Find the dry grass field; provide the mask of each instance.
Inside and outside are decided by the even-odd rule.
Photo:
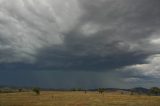
[[[0,106],[160,106],[160,97],[156,96],[134,95],[125,94],[115,93],[108,93],[100,94],[96,92],[87,92],[87,94],[86,94],[83,92],[47,92],[43,91],[40,95],[36,95],[32,92],[13,93],[8,93],[0,94]]]

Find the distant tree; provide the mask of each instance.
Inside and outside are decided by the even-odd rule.
[[[124,93],[122,90],[121,94],[123,95]]]
[[[82,91],[82,89],[81,88],[77,88],[77,91]]]
[[[79,88],[72,88],[71,91],[83,91],[83,89]]]
[[[134,92],[132,91],[131,90],[130,95],[134,95]]]
[[[20,88],[17,90],[20,92],[22,92],[22,89]]]
[[[152,87],[150,90],[150,93],[153,95],[160,95],[160,88],[156,87]]]
[[[87,90],[84,90],[85,94],[87,93]]]
[[[98,91],[101,95],[104,91],[104,89],[103,88],[99,88]]]
[[[75,88],[73,88],[69,90],[73,91],[77,91],[76,90]]]
[[[32,91],[36,93],[38,96],[40,93],[40,89],[38,88],[33,88]]]

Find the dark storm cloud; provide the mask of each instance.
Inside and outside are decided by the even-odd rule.
[[[118,53],[110,54],[102,56],[97,54],[87,53],[82,55],[81,53],[79,54],[78,50],[75,50],[79,47],[77,45],[76,47],[71,49],[71,51],[63,51],[63,52],[59,50],[53,51],[47,50],[43,50],[48,52],[40,55],[39,56],[39,61],[37,64],[37,65],[40,69],[61,70],[79,70],[84,71],[82,70],[89,71],[108,71],[114,69],[121,68],[124,66],[126,66],[136,64],[140,64],[145,63],[144,58],[145,58],[150,54],[136,54],[136,52],[126,53]],[[76,52],[78,52],[77,54],[73,54]],[[81,50],[80,52],[82,52]],[[73,51],[74,50],[76,51]]]
[[[24,32],[29,31],[27,32],[33,36],[26,35],[22,36],[25,42],[20,42],[16,45],[11,41],[5,41],[5,39],[11,39],[16,40],[21,38],[16,37],[16,38],[8,36],[7,35],[8,33],[1,34],[2,43],[1,50],[1,61],[6,63],[7,59],[14,62],[15,67],[20,67],[17,61],[21,61],[24,65],[32,69],[33,68],[56,69],[63,70],[67,69],[82,70],[110,70],[118,68],[125,66],[136,64],[140,64],[145,63],[146,56],[152,55],[152,53],[157,53],[157,50],[152,50],[151,45],[149,41],[152,37],[152,33],[156,32],[159,28],[160,24],[159,17],[160,19],[160,11],[159,6],[160,2],[157,0],[149,1],[151,0],[132,1],[134,0],[102,0],[98,1],[94,0],[83,0],[78,2],[80,5],[81,11],[83,11],[83,15],[80,16],[79,23],[73,28],[66,32],[62,32],[52,31],[47,27],[48,29],[45,28],[49,20],[48,13],[45,14],[48,16],[40,17],[40,12],[27,1],[23,3],[25,3],[26,8],[23,8],[26,14],[20,12],[22,11],[17,10],[18,6],[16,9],[7,7],[9,4],[5,7],[8,11],[12,15],[16,17],[17,21],[23,21],[27,24],[26,29]],[[49,37],[53,35],[61,34],[59,35],[63,36],[63,43],[57,45],[50,43],[45,42],[55,42],[53,37]],[[40,2],[38,8],[44,11],[46,11]],[[26,62],[29,57],[34,65]],[[34,15],[26,18],[27,14]],[[27,26],[32,26],[31,31]],[[6,22],[3,20],[1,24]],[[54,22],[52,26],[57,23]],[[46,37],[41,36],[45,34]],[[51,20],[52,22],[57,20]],[[38,21],[44,21],[43,23]],[[19,28],[18,31],[22,31]],[[7,36],[7,38],[3,37]],[[19,44],[24,43],[21,45]]]
[[[64,34],[64,43],[60,46],[50,46],[47,48],[41,50],[38,60],[39,60],[40,66],[51,69],[66,70],[70,69],[71,70],[87,70],[102,71],[106,71],[115,69],[130,65],[147,63],[146,58],[151,55],[159,53],[156,48],[152,48],[153,44],[150,44],[150,40],[153,36],[152,34],[158,30],[160,26],[160,20],[159,22],[160,14],[159,6],[160,2],[156,0],[151,1],[147,0],[138,1],[128,0],[110,0],[92,1],[88,0],[86,1],[81,1],[81,5],[85,11],[78,24],[70,31]]]
[[[144,82],[148,79],[158,77],[160,76],[157,68],[153,68],[160,62],[160,58],[152,58],[152,56],[159,56],[160,52],[160,38],[159,34],[160,22],[160,0],[47,0],[43,1],[35,0],[17,0],[9,2],[6,0],[0,0],[0,70],[11,70],[36,71],[41,70],[46,71],[58,71],[72,74],[67,70],[84,73],[90,71],[87,75],[94,79],[94,78],[89,75],[91,72],[95,73],[111,73],[106,75],[112,75],[117,77],[117,80],[124,79],[124,81],[140,81]],[[110,77],[106,80],[113,79]],[[77,74],[75,75],[80,79]],[[47,78],[47,75],[43,77]],[[94,85],[99,82],[95,82]]]

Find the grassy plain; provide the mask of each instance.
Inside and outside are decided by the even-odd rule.
[[[0,94],[0,106],[160,106],[160,97],[158,96],[152,96],[138,95],[134,95],[115,93],[112,92],[108,93],[100,94],[97,92],[87,92],[86,94],[83,92],[56,92],[43,91],[40,95],[36,95],[32,92],[11,93],[4,93]]]

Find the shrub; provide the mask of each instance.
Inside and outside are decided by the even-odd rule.
[[[32,91],[36,93],[38,96],[40,93],[40,89],[38,88],[33,88]]]
[[[18,89],[19,92],[23,92],[22,91],[21,87],[20,89]]]
[[[100,88],[99,87],[98,91],[101,95],[104,91],[104,89]]]

